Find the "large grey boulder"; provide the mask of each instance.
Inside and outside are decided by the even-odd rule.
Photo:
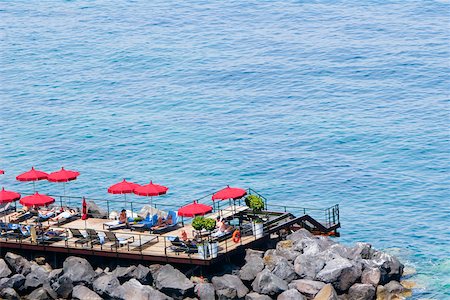
[[[277,243],[276,248],[276,254],[285,258],[290,261],[294,261],[297,256],[301,254],[301,252],[295,250],[294,247],[294,242],[291,240],[285,240]]]
[[[68,298],[69,296],[72,292],[74,286],[72,281],[69,277],[65,276],[61,276],[56,282],[52,284],[52,288],[57,294],[59,296],[63,298]]]
[[[95,279],[92,284],[94,291],[98,294],[102,296],[113,297],[115,296],[115,292],[120,285],[118,278],[111,274],[105,274]]]
[[[325,283],[319,281],[315,281],[306,279],[298,279],[300,280],[295,280],[293,281],[288,285],[289,289],[295,288],[296,289],[301,293],[307,297],[309,298],[313,298],[325,285]]]
[[[19,294],[12,288],[8,287],[0,290],[0,295],[1,299],[10,300],[19,300],[20,298]]]
[[[41,286],[46,282],[47,282],[49,273],[47,271],[40,267],[33,267],[31,272],[27,274],[25,279],[24,288],[29,290],[34,289]]]
[[[55,269],[50,272],[48,276],[48,280],[51,284],[52,283],[56,282],[63,273],[63,269],[61,268],[57,269]]]
[[[42,287],[47,293],[49,297],[53,299],[57,299],[61,297],[58,297],[58,295],[52,288],[48,282],[45,282],[42,286]]]
[[[375,298],[376,290],[374,286],[370,284],[365,284],[355,283],[355,284],[351,286],[348,292],[348,300],[362,300],[373,299]]]
[[[123,283],[133,278],[133,274],[136,269],[136,266],[132,265],[133,266],[125,267],[117,266],[115,270],[111,273],[122,283]]]
[[[379,251],[375,251],[372,257],[372,263],[378,266],[381,272],[381,285],[393,280],[399,281],[401,276],[403,273],[404,265],[400,263],[400,262],[395,256]]]
[[[405,289],[399,282],[392,280],[394,281],[391,281],[385,285],[384,286],[384,287],[389,294],[401,294]]]
[[[316,295],[314,298],[314,300],[339,300],[338,297],[338,296],[335,290],[331,284],[326,284]]]
[[[64,261],[63,265],[63,269],[64,275],[68,277],[72,280],[74,284],[81,283],[87,283],[91,284],[96,275],[96,274],[92,267],[86,259],[78,257],[70,256]]]
[[[9,277],[12,273],[11,269],[9,268],[7,264],[4,260],[5,259],[0,258],[0,278],[2,278]]]
[[[258,273],[262,271],[264,268],[264,262],[262,258],[258,255],[247,255],[246,260],[247,261],[245,265],[240,269],[239,274],[240,279],[244,281],[253,281]]]
[[[324,268],[317,274],[316,279],[326,283],[332,283],[335,288],[339,291],[344,292],[360,278],[362,272],[360,265],[351,264],[353,263],[347,259],[343,258],[337,258],[327,262]]]
[[[156,273],[154,279],[154,283],[157,289],[166,294],[176,299],[183,298],[189,294],[193,292],[194,284],[182,273],[169,264],[166,264],[159,269]]]
[[[88,213],[94,217],[97,218],[107,218],[108,216],[107,211],[106,211],[100,207],[93,201],[88,201],[87,203]]]
[[[255,256],[261,258],[264,256],[264,251],[257,250],[251,249],[246,249],[246,253],[245,260],[247,263],[251,257]]]
[[[303,295],[296,289],[290,289],[286,291],[285,291],[279,295],[278,294],[277,300],[307,300],[307,298]]]
[[[122,296],[124,300],[130,299],[137,300],[169,300],[174,299],[151,287],[146,285],[142,285],[139,281],[133,278],[122,285],[124,291]]]
[[[358,241],[352,249],[353,260],[354,259],[358,258],[365,259],[370,259],[372,258],[374,253],[375,253],[374,249],[372,249],[372,245],[368,243],[359,242]]]
[[[153,279],[149,268],[140,264],[133,270],[132,277],[136,279],[142,284],[151,284],[153,281]]]
[[[4,288],[12,288],[16,290],[20,290],[24,289],[25,280],[26,280],[25,276],[21,274],[16,274],[9,278],[4,278],[0,279],[0,290]]]
[[[375,288],[380,282],[381,278],[381,274],[380,269],[371,267],[366,267],[363,271],[361,277],[361,283],[366,284],[370,284],[374,286]]]
[[[72,297],[73,299],[80,300],[102,300],[103,298],[98,295],[98,294],[86,287],[82,285],[78,285],[73,288]]]
[[[307,238],[313,238],[314,236],[312,233],[307,230],[303,228],[300,229],[294,232],[286,237],[287,240],[291,240],[295,242]]]
[[[272,273],[267,269],[265,269],[258,274],[252,284],[252,287],[255,292],[268,295],[276,295],[288,289],[288,284],[283,280]]]
[[[273,270],[271,271],[274,275],[287,282],[288,283],[292,281],[292,280],[296,278],[296,275],[293,264],[286,259],[286,258],[282,257],[275,266]]]
[[[294,262],[294,269],[300,278],[314,280],[319,271],[321,271],[325,265],[325,260],[319,256],[314,255],[302,254],[297,257]]]
[[[26,299],[33,300],[47,300],[51,299],[44,288],[40,287],[41,288],[36,289],[26,297]]]
[[[252,293],[248,293],[245,297],[245,300],[272,300],[272,298],[270,296],[264,295],[259,294],[254,292],[250,292]]]
[[[29,273],[31,272],[31,264],[28,260],[21,256],[13,253],[12,252],[8,252],[5,256],[5,260],[8,264],[11,269],[16,273],[21,274],[25,276]]]
[[[243,283],[238,276],[226,274],[222,276],[216,276],[212,278],[212,283],[216,291],[217,296],[221,299],[229,299],[242,298],[250,291]]]
[[[215,300],[215,290],[213,284],[209,283],[200,283],[195,286],[194,291],[197,296],[200,300]]]

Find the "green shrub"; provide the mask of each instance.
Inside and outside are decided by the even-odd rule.
[[[264,209],[264,202],[262,198],[256,195],[250,195],[245,198],[245,202],[247,206],[251,208],[254,212],[260,211]]]
[[[194,229],[199,231],[200,230],[204,228],[204,219],[205,221],[204,217],[200,216],[198,216],[194,218],[192,222],[192,226]]]
[[[203,225],[206,230],[211,231],[215,229],[216,225],[216,220],[212,218],[207,218],[203,220]]]

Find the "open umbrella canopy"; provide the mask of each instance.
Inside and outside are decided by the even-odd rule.
[[[48,175],[48,174],[42,171],[37,170],[32,167],[30,171],[25,172],[17,176],[16,179],[19,181],[34,181],[47,179]]]
[[[134,193],[141,196],[158,196],[164,194],[168,191],[167,187],[161,185],[155,184],[151,181],[150,183],[142,186],[139,186],[134,189]]]
[[[28,196],[24,197],[20,200],[20,204],[21,204],[28,207],[33,206],[39,207],[40,206],[45,206],[55,202],[55,199],[49,196],[36,192],[35,194]]]
[[[245,189],[239,188],[235,188],[228,186],[227,187],[213,194],[212,198],[213,202],[215,200],[237,199],[238,199],[246,195],[247,193]]]
[[[67,170],[62,167],[61,170],[54,172],[50,173],[47,178],[49,182],[67,182],[73,180],[75,180],[80,174],[79,172],[70,170]]]
[[[0,174],[4,174],[5,173],[4,170],[0,170]]]
[[[6,190],[5,191],[4,186],[0,192],[0,204],[16,201],[20,199],[21,195],[18,193],[11,191]]]
[[[208,205],[197,203],[197,201],[194,201],[193,203],[186,205],[182,207],[178,210],[178,214],[179,216],[188,217],[193,217],[199,215],[203,215],[212,211],[212,207]]]
[[[123,180],[123,181],[110,186],[108,189],[108,193],[115,194],[122,194],[133,193],[133,192],[135,188],[140,186],[141,185],[131,182],[129,182],[124,179]]]

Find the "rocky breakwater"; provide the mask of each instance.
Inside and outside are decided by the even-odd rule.
[[[304,230],[300,230],[288,236],[286,240],[278,242],[275,249],[271,249],[264,252],[248,249],[243,267],[234,269],[230,274],[208,274],[207,279],[196,277],[187,278],[182,272],[170,265],[141,265],[125,267],[118,266],[113,270],[98,268],[94,270],[90,263],[83,258],[70,256],[64,262],[62,268],[53,269],[42,260],[30,261],[21,256],[8,252],[4,259],[0,259],[0,297],[4,299],[78,299],[82,300],[109,299],[150,299],[154,300],[167,299],[196,299],[203,300],[226,299],[262,300],[275,299],[281,300],[306,299],[325,300],[402,299],[406,290],[399,282],[403,272],[403,265],[393,256],[373,249],[368,243],[358,243],[353,247],[347,247],[337,243],[327,237],[317,237]]]

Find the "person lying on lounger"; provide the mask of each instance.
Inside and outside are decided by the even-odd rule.
[[[169,214],[166,220],[164,220],[161,216],[158,218],[157,223],[156,225],[151,227],[152,231],[153,230],[165,227],[169,225],[172,225],[173,223],[172,215]]]
[[[67,219],[75,215],[76,213],[77,212],[73,209],[68,209],[70,210],[66,210],[55,217],[50,219],[52,221],[59,221],[63,219]]]

